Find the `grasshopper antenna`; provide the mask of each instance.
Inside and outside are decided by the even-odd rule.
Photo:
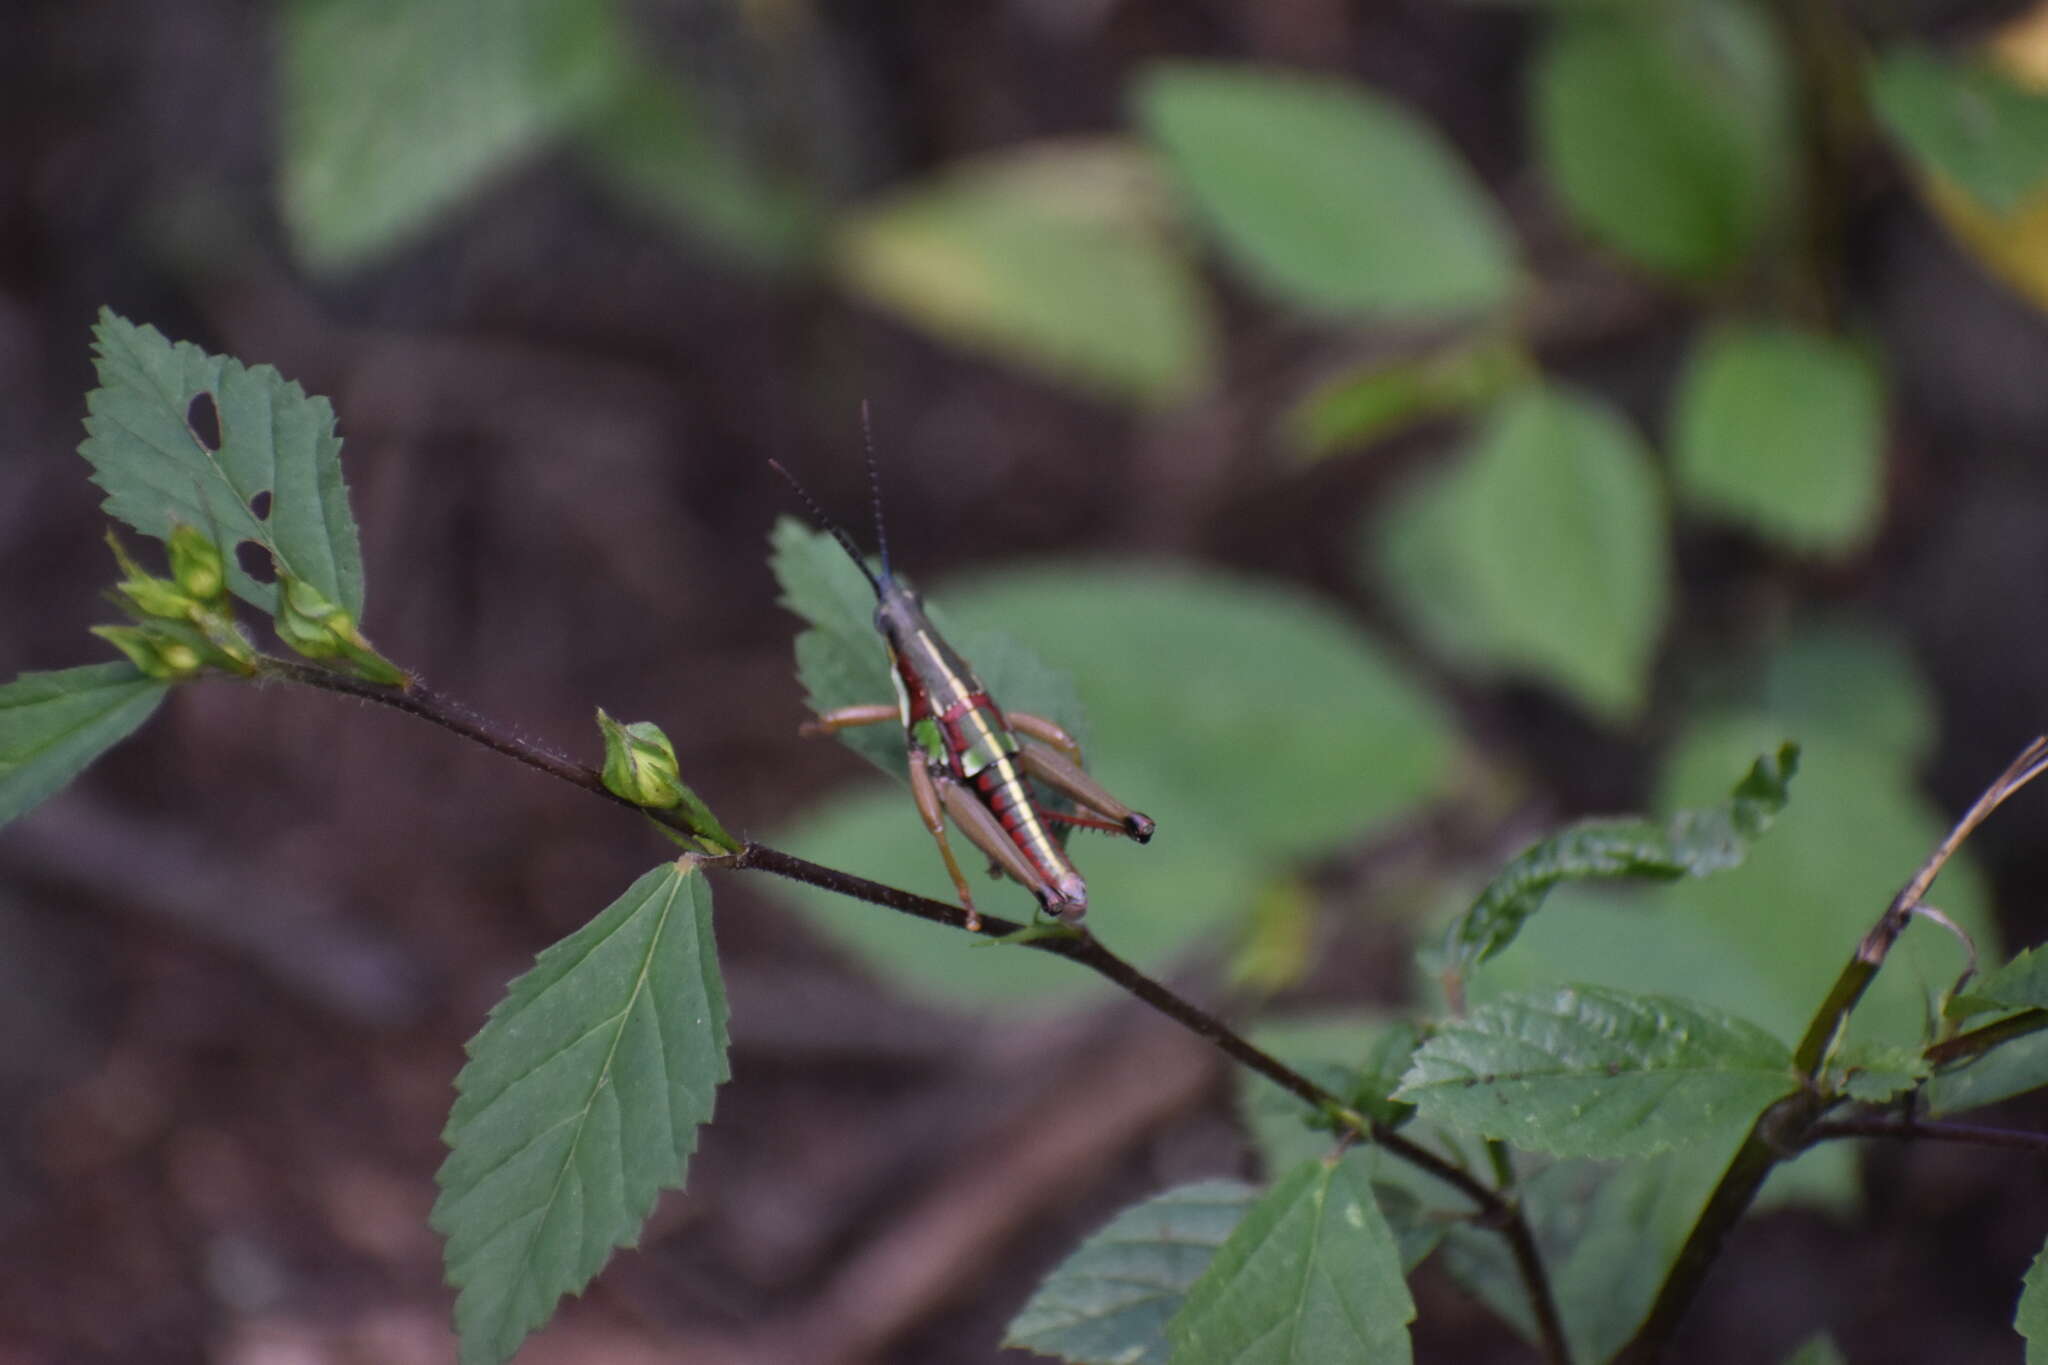
[[[822,508],[788,469],[772,458],[767,462],[794,490],[815,521],[830,533],[848,554],[881,598],[883,591],[881,582],[869,567],[864,556],[846,531],[826,514]]]
[[[893,577],[884,518],[878,465],[872,431],[869,401],[864,397],[861,404],[861,418],[866,464],[870,485],[872,511],[884,580]]]

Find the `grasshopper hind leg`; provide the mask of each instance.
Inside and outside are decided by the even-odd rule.
[[[1046,812],[1051,820],[1121,833],[1141,844],[1148,842],[1157,827],[1149,817],[1123,804],[1058,746],[1028,738],[1021,745],[1018,760],[1028,774],[1097,817],[1072,813]],[[1017,727],[1029,734],[1029,727],[1021,724]]]

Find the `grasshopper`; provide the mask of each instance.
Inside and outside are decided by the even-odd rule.
[[[843,729],[897,721],[905,733],[909,781],[919,815],[940,853],[973,933],[981,929],[971,892],[947,838],[947,817],[989,860],[992,875],[1006,873],[1032,892],[1046,912],[1068,924],[1082,919],[1087,905],[1086,884],[1049,826],[1055,823],[1106,830],[1146,843],[1156,828],[1152,819],[1126,806],[1084,770],[1081,746],[1052,719],[1000,708],[971,668],[931,625],[919,596],[892,573],[881,509],[879,478],[870,438],[866,452],[880,565],[878,574],[848,535],[780,463],[769,463],[790,484],[816,521],[832,535],[866,577],[877,598],[873,624],[886,642],[897,701],[839,707],[800,727],[806,737],[829,735]],[[1052,811],[1033,800],[1028,778],[1075,803],[1074,811]]]

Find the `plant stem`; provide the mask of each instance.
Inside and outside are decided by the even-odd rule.
[[[1928,1062],[1938,1067],[1974,1058],[2008,1041],[2048,1028],[2048,1009],[2030,1008],[2008,1017],[1930,1045],[1924,1051],[1923,1055]]]
[[[1342,1099],[1242,1037],[1219,1019],[1174,992],[1104,946],[1084,928],[1024,941],[1020,946],[1060,956],[1096,972],[1217,1047],[1221,1051],[1396,1156],[1457,1190],[1476,1205],[1478,1223],[1496,1228],[1507,1241],[1538,1324],[1543,1356],[1548,1365],[1569,1365],[1569,1350],[1544,1265],[1531,1231],[1517,1203],[1425,1147],[1347,1106]],[[299,661],[263,656],[258,675],[314,687],[390,707],[439,726],[502,755],[690,835],[702,834],[675,812],[642,808],[606,789],[599,772],[495,726],[473,710],[414,681],[402,688],[380,685]],[[767,872],[964,931],[967,919],[965,909],[811,862],[751,841],[734,853],[699,859],[707,867]],[[1027,927],[986,913],[980,917],[983,932],[996,939]]]
[[[1901,1118],[1855,1118],[1818,1122],[1808,1129],[1808,1139],[1813,1142],[1847,1138],[1887,1138],[1907,1140],[1924,1139],[2031,1152],[2037,1155],[2048,1156],[2048,1134],[2019,1131],[1975,1125],[1918,1120],[1908,1115]]]

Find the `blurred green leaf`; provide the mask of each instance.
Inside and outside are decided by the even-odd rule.
[[[1902,764],[1918,765],[1932,753],[1938,732],[1935,698],[1895,633],[1851,620],[1805,622],[1780,642],[1765,662],[1758,701],[1784,734],[1833,736],[1861,747],[1893,753]]]
[[[612,3],[600,0],[449,0],[427,5],[401,0],[289,0],[282,13],[280,193],[282,213],[299,256],[318,270],[344,269],[397,249],[423,234],[492,178],[531,154],[610,94],[619,78],[624,41]]]
[[[1770,16],[1744,2],[1627,7],[1576,14],[1558,23],[1537,57],[1533,82],[1534,118],[1542,159],[1567,208],[1589,235],[1654,270],[1685,278],[1713,278],[1739,263],[1786,207],[1796,146],[1790,73]]]
[[[1740,865],[1750,842],[1763,834],[1789,799],[1789,786],[1797,767],[1798,746],[1788,743],[1758,758],[1727,801],[1706,809],[1683,811],[1661,823],[1638,819],[1585,820],[1519,853],[1453,924],[1445,938],[1446,969],[1461,974],[1506,948],[1556,885],[1568,880],[1702,876]]]
[[[1848,1365],[1847,1361],[1828,1335],[1823,1332],[1809,1339],[1784,1360],[1783,1365]]]
[[[60,671],[26,673],[0,688],[0,826],[20,817],[65,786],[105,751],[134,732],[152,715],[170,688],[167,683],[143,676],[132,664],[123,662],[84,666]]]
[[[1377,565],[1399,602],[1439,649],[1464,666],[1531,676],[1562,689],[1606,722],[1625,722],[1640,712],[1668,604],[1668,521],[1648,452],[1625,421],[1599,401],[1560,389],[1532,388],[1499,404],[1460,465],[1402,499],[1380,524],[1372,543]]]
[[[1107,395],[1149,403],[1172,403],[1205,384],[1213,362],[1212,325],[1192,268],[1166,234],[1155,172],[1140,151],[1119,141],[1103,140],[1041,144],[952,168],[933,181],[901,190],[842,219],[831,254],[840,280],[873,303],[950,341]]]
[[[1966,1064],[1940,1071],[1924,1086],[1923,1097],[1928,1115],[1936,1117],[1969,1111],[2048,1086],[2048,1033],[2036,1032],[2009,1040]]]
[[[741,263],[767,270],[792,270],[816,253],[820,242],[822,209],[814,192],[798,177],[777,174],[764,160],[728,143],[677,78],[642,59],[629,56],[611,94],[582,121],[577,134],[583,156],[620,199]]]
[[[1785,1045],[1746,1021],[1680,999],[1641,995],[1595,987],[1566,987],[1498,999],[1473,1009],[1467,1017],[1444,1020],[1420,1047],[1396,1097],[1415,1103],[1424,1117],[1523,1148],[1567,1156],[1614,1157],[1646,1155],[1707,1136],[1723,1123],[1745,1122],[1795,1086]]]
[[[1866,746],[1817,732],[1802,748],[1797,796],[1739,869],[1620,895],[1563,886],[1525,927],[1513,951],[1498,958],[1469,984],[1473,1001],[1563,981],[1588,982],[1696,999],[1755,1022],[1780,1038],[1797,1038],[1860,939],[1950,824],[1924,797],[1894,749]],[[1953,939],[1931,926],[1915,925],[1904,934],[1848,1023],[1849,1044],[1917,1046],[1923,1041],[1929,998],[1954,982],[1963,962]],[[1783,734],[1777,717],[1733,712],[1696,721],[1666,761],[1659,808],[1707,800],[1729,770]],[[1966,847],[1948,866],[1930,897],[1992,955],[1998,950],[1985,888]]]
[[[1318,1082],[1355,1110],[1391,1127],[1410,1118],[1414,1106],[1392,1099],[1421,1036],[1411,1022],[1356,1014],[1264,1018],[1249,1032],[1253,1043]],[[1239,1110],[1266,1172],[1276,1172],[1330,1151],[1336,1139],[1329,1121],[1294,1094],[1245,1069],[1239,1073]]]
[[[1279,299],[1318,313],[1424,317],[1474,313],[1504,307],[1517,287],[1515,248],[1498,212],[1440,132],[1398,104],[1357,84],[1240,66],[1177,62],[1154,65],[1139,79],[1134,99],[1137,118],[1169,159],[1197,210],[1232,256]]]
[[[585,926],[541,954],[532,969],[514,981],[472,1043],[444,1137],[451,1150],[440,1171],[432,1225],[446,1237],[447,1278],[459,1288],[455,1316],[464,1365],[498,1365],[550,1316],[562,1294],[580,1292],[618,1245],[633,1245],[660,1189],[681,1187],[699,1126],[711,1118],[715,1088],[728,1077],[725,1000],[712,937],[710,893],[702,875],[685,861],[655,867]]]
[[[2028,90],[1990,65],[1946,60],[1916,46],[1900,45],[1883,54],[1870,70],[1870,96],[1880,120],[1919,170],[1936,173],[1955,183],[1980,204],[1998,214],[2011,213],[2048,182],[2048,94]]]
[[[267,550],[279,571],[310,584],[360,622],[364,592],[359,546],[341,474],[333,411],[326,398],[310,397],[270,366],[247,368],[232,358],[210,355],[190,343],[171,344],[153,326],[137,326],[103,308],[95,332],[98,386],[87,395],[86,439],[78,449],[94,468],[93,480],[108,493],[103,510],[146,534],[166,540],[181,523],[219,534],[230,590],[267,614],[277,610],[276,585],[255,581],[233,560],[233,546],[250,540]],[[191,411],[204,394],[218,423],[218,450],[191,423]],[[270,497],[267,514],[259,518],[251,503]]]
[[[1395,1239],[1378,1207],[1368,1176],[1369,1163],[1356,1153],[1334,1162],[1306,1161],[1287,1174],[1250,1209],[1187,1295],[1185,1304],[1168,1325],[1174,1365],[1314,1365],[1329,1361],[1404,1364],[1412,1359],[1406,1324],[1415,1316]]]
[[[2048,954],[2031,947],[2022,951],[2008,962],[1972,982],[1949,1006],[1948,1015],[1958,1018],[1987,1011],[2033,1007],[2048,1008]]]
[[[1259,1188],[1236,1181],[1214,1180],[1176,1187],[1128,1209],[1078,1247],[1041,1284],[1007,1329],[1003,1345],[1086,1365],[1170,1365],[1166,1325],[1182,1305],[1187,1292],[1260,1194]]]
[[[1314,459],[1390,437],[1424,420],[1476,410],[1529,379],[1533,363],[1519,342],[1502,337],[1486,337],[1426,356],[1366,363],[1332,377],[1294,403],[1282,418],[1281,435],[1303,458]]]
[[[1696,347],[1678,389],[1672,435],[1675,470],[1680,487],[1694,504],[1798,550],[1844,553],[1870,540],[1882,509],[1884,476],[1884,395],[1867,356],[1849,343],[1785,327],[1725,329]]]
[[[2048,1248],[2044,1248],[2030,1266],[2023,1280],[2022,1292],[2016,1310],[2014,1327],[2026,1341],[2026,1365],[2048,1365]]]
[[[1228,844],[1271,868],[1275,859],[1324,852],[1428,801],[1448,782],[1456,740],[1444,711],[1346,618],[1307,592],[1222,573],[1167,570],[1108,561],[1024,568],[965,584],[943,596],[960,619],[994,624],[1073,677],[1098,738],[1088,763],[1112,791],[1160,821],[1150,856],[1174,856],[1196,841]]]

